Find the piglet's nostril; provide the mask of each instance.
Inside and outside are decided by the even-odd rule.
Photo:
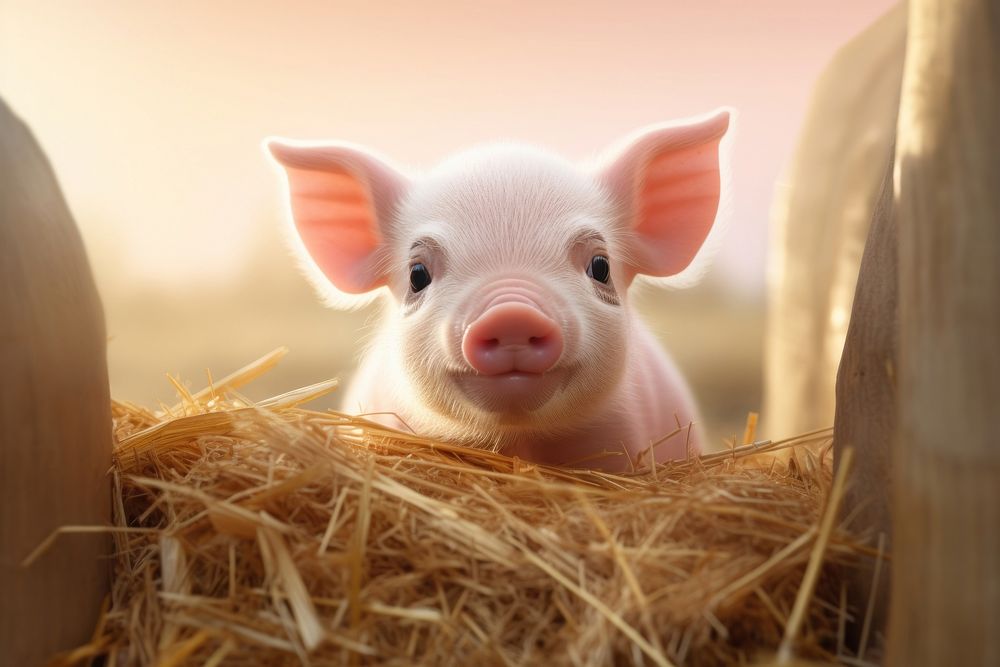
[[[464,356],[472,368],[482,374],[492,375],[513,372],[542,373],[555,365],[562,353],[562,335],[557,323],[543,313],[535,306],[519,302],[507,302],[490,307],[477,319],[467,327],[462,346]]]

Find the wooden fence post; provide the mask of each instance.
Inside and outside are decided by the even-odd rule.
[[[847,447],[856,451],[841,514],[852,519],[851,528],[869,535],[872,548],[881,543],[886,553],[891,549],[892,523],[890,514],[892,473],[891,466],[892,443],[897,431],[898,314],[897,231],[893,202],[893,165],[890,158],[885,168],[882,187],[874,212],[860,268],[850,321],[837,378],[834,429],[834,455],[838,464]],[[849,625],[849,644],[867,650],[877,634],[884,633],[888,603],[888,572],[884,565],[871,561],[871,567],[861,568],[848,583],[848,599],[855,621]],[[862,637],[866,620],[870,631],[867,637]],[[866,619],[870,598],[872,619]],[[873,592],[876,570],[880,576]]]
[[[30,568],[21,567],[21,561],[57,527],[75,524],[107,524],[110,520],[110,411],[103,312],[79,234],[44,154],[24,124],[0,100],[0,665],[41,665],[57,651],[83,644],[90,638],[108,582],[107,535],[71,535],[62,538]]]
[[[799,141],[785,177],[777,184],[771,216],[772,239],[769,272],[763,423],[761,429],[771,437],[783,437],[830,426],[834,418],[835,383],[864,246],[895,129],[905,44],[906,9],[901,3],[839,50],[816,83]]]
[[[994,0],[913,0],[909,7],[908,41],[896,146],[896,181],[899,246],[900,364],[898,379],[900,431],[893,450],[894,550],[888,664],[909,667],[928,665],[1000,665],[1000,5]]]

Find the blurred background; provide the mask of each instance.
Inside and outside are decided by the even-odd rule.
[[[176,401],[164,373],[180,375],[194,390],[204,385],[206,367],[218,378],[283,344],[292,354],[245,392],[257,399],[332,377],[348,378],[376,309],[347,313],[325,310],[296,270],[280,236],[280,182],[259,147],[267,134],[306,139],[343,139],[370,146],[413,168],[428,167],[450,153],[478,142],[511,138],[544,145],[571,158],[586,158],[638,126],[730,105],[740,110],[733,157],[733,214],[728,234],[702,284],[683,291],[645,290],[636,303],[683,368],[698,396],[713,443],[741,434],[747,411],[760,409],[769,206],[795,142],[812,84],[835,50],[894,4],[891,0],[640,2],[548,1],[297,2],[4,0],[0,5],[0,93],[33,129],[51,159],[87,246],[107,315],[112,393],[116,398],[153,406]]]

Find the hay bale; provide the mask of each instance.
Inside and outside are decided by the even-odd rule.
[[[274,360],[266,359],[193,396],[178,383],[183,401],[158,413],[124,403],[115,403],[114,534],[117,546],[114,589],[91,643],[64,657],[63,662],[104,654],[110,664],[340,664],[351,662],[394,664],[727,664],[773,654],[782,641],[798,655],[828,662],[836,657],[844,623],[854,611],[843,608],[840,568],[852,568],[871,554],[831,522],[842,486],[830,497],[829,429],[783,443],[764,443],[620,475],[543,468],[486,451],[445,444],[399,433],[360,418],[305,409],[303,403],[334,388],[327,382],[254,405],[233,390]],[[794,445],[796,454],[781,462],[769,454]]]

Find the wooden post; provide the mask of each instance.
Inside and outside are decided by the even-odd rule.
[[[834,419],[835,381],[847,330],[861,257],[895,130],[906,37],[906,10],[902,3],[840,49],[817,82],[799,141],[785,178],[777,185],[771,217],[772,240],[769,273],[763,425],[768,437],[779,438],[830,426]]]
[[[1000,666],[1000,5],[994,0],[913,0],[910,4],[908,39],[896,148],[896,180],[899,245],[900,366],[898,375],[900,432],[894,448],[894,554],[888,664],[909,667],[928,665]]]
[[[885,167],[882,186],[869,231],[853,301],[852,313],[837,378],[834,430],[834,455],[838,466],[845,449],[854,448],[855,456],[842,507],[842,517],[851,517],[851,529],[868,535],[870,546],[882,544],[887,553],[891,548],[891,445],[897,430],[898,315],[897,230],[893,204],[893,166],[891,158]],[[875,637],[884,633],[888,603],[888,570],[873,560],[870,567],[861,568],[849,583],[849,603],[855,621],[849,625],[849,643],[864,654]],[[872,590],[876,569],[880,574],[876,590]],[[871,619],[866,619],[869,601],[873,602]],[[867,620],[870,633],[862,637]]]
[[[110,412],[103,313],[78,231],[43,152],[20,120],[0,100],[0,665],[41,665],[57,651],[84,643],[90,638],[108,582],[107,536],[67,535],[30,568],[22,568],[21,561],[55,529],[68,524],[107,524],[110,519]]]

